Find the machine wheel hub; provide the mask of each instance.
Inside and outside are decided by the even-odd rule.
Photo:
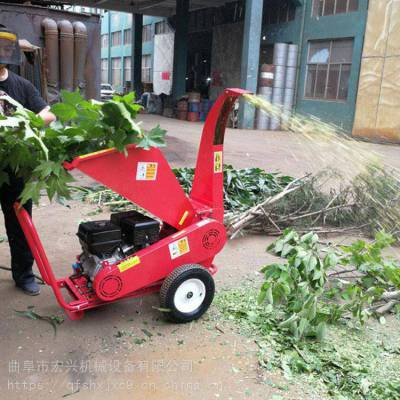
[[[203,282],[199,279],[188,279],[181,284],[177,289],[174,298],[174,304],[176,308],[179,312],[186,313],[191,313],[195,311],[200,307],[203,302],[205,298],[206,288]]]

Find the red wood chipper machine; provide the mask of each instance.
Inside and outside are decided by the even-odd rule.
[[[154,292],[160,292],[161,307],[169,311],[165,313],[174,322],[188,322],[200,318],[211,304],[214,296],[214,283],[212,275],[218,271],[213,261],[217,253],[221,251],[226,241],[226,234],[223,222],[224,211],[223,198],[223,148],[225,129],[230,112],[237,98],[247,92],[239,89],[226,89],[213,106],[204,125],[192,189],[189,197],[185,194],[163,154],[158,148],[144,150],[131,145],[127,147],[127,155],[111,149],[81,156],[63,166],[68,170],[77,169],[154,215],[157,219],[150,218],[136,211],[113,213],[108,221],[93,221],[80,224],[78,234],[82,250],[73,266],[73,275],[58,280],[54,274],[36,230],[28,213],[16,203],[15,210],[36,262],[45,283],[51,286],[58,301],[71,319],[81,319],[86,310],[119,300],[137,297]]]

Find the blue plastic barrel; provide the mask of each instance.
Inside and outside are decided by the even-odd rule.
[[[203,99],[201,103],[201,107],[200,105],[201,111],[206,112],[208,112],[210,109],[210,100],[208,99]]]
[[[200,110],[200,103],[198,102],[189,102],[188,105],[188,111],[191,112],[199,112]]]

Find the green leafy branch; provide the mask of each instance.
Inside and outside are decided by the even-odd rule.
[[[42,190],[46,191],[49,198],[70,198],[70,190],[68,183],[73,181],[72,176],[62,168],[63,162],[71,160],[77,156],[108,148],[115,148],[121,152],[125,152],[126,146],[132,144],[140,148],[146,149],[165,146],[165,131],[158,126],[149,131],[143,129],[136,119],[141,106],[135,103],[135,93],[130,93],[123,97],[116,96],[111,100],[105,103],[84,99],[78,91],[74,92],[63,91],[61,95],[63,101],[52,106],[51,111],[57,116],[57,121],[46,128],[42,119],[30,111],[24,109],[12,99],[5,95],[5,100],[16,106],[16,112],[10,117],[0,116],[0,186],[8,181],[8,175],[10,171],[25,180],[26,185],[21,197],[21,202],[24,203],[30,199],[37,203]]]
[[[383,256],[381,252],[393,243],[393,237],[382,231],[376,234],[375,240],[372,245],[360,240],[348,246],[322,248],[317,234],[311,232],[301,236],[293,230],[287,229],[279,239],[269,246],[268,250],[286,259],[285,263],[275,263],[264,266],[262,270],[266,279],[261,287],[258,302],[267,301],[269,308],[278,307],[281,311],[278,322],[280,328],[290,332],[297,341],[305,337],[315,337],[322,341],[326,333],[327,326],[337,322],[344,318],[355,317],[362,325],[372,314],[381,315],[383,311],[389,311],[400,300],[400,268],[395,260]],[[391,300],[392,307],[385,307],[386,300]]]
[[[281,192],[294,178],[279,173],[267,172],[259,168],[252,168],[236,169],[230,165],[224,165],[224,203],[225,209],[229,212],[239,212],[247,210],[267,198]],[[195,171],[194,168],[176,168],[174,172],[179,182],[184,189],[186,193],[190,193],[192,186]]]
[[[33,320],[43,321],[46,322],[52,326],[54,332],[54,336],[56,336],[57,332],[57,327],[64,322],[64,318],[56,315],[45,316],[41,315],[34,311],[34,306],[28,306],[27,310],[25,311],[14,310],[17,315]]]

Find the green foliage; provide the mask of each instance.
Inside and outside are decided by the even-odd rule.
[[[64,318],[60,316],[55,315],[45,316],[41,315],[34,311],[34,306],[28,306],[27,310],[26,311],[22,311],[14,310],[17,315],[33,320],[45,321],[45,322],[49,323],[52,327],[54,332],[54,336],[56,336],[57,332],[57,327],[64,322]]]
[[[284,305],[283,319],[278,321],[281,328],[287,330],[298,340],[306,336],[313,336],[322,340],[326,331],[326,324],[337,321],[342,313],[339,307],[328,304],[322,300],[327,280],[327,271],[337,265],[337,256],[331,252],[322,257],[317,235],[312,232],[300,237],[294,230],[286,230],[281,238],[271,245],[268,249],[282,257],[287,258],[287,262],[283,264],[276,263],[264,266],[262,270],[265,276],[265,281],[260,289],[259,302],[266,300],[271,305]]]
[[[348,246],[339,246],[343,253],[341,260],[342,266],[352,266],[358,271],[364,274],[356,280],[357,284],[366,289],[377,286],[392,287],[396,289],[400,289],[400,269],[398,264],[394,259],[382,256],[382,251],[392,245],[395,241],[394,237],[380,230],[375,236],[375,241],[369,244],[363,240],[359,240]]]
[[[5,171],[10,170],[26,180],[26,186],[22,196],[22,202],[33,199],[37,204],[41,190],[45,190],[50,199],[56,197],[69,198],[70,190],[67,184],[72,181],[71,175],[62,168],[62,163],[80,155],[108,148],[115,148],[121,152],[125,151],[125,147],[130,144],[135,144],[139,147],[147,149],[153,146],[161,147],[165,145],[164,137],[166,132],[158,126],[150,131],[145,131],[135,120],[141,107],[134,103],[134,92],[122,97],[117,96],[105,103],[85,100],[78,91],[72,92],[62,91],[62,102],[52,106],[51,111],[56,115],[58,120],[45,129],[42,118],[18,105],[17,110],[11,117],[0,116],[0,185],[7,183],[8,175]],[[10,97],[7,101],[14,102]]]
[[[257,303],[258,291],[251,285],[243,285],[239,288],[220,291],[217,295],[214,302],[218,312],[215,317],[220,324],[223,319],[237,323],[244,337],[254,339],[259,347],[259,363],[261,367],[270,371],[279,368],[290,382],[308,383],[310,390],[314,391],[314,396],[309,396],[305,393],[303,398],[331,398],[343,400],[397,400],[400,395],[400,381],[398,377],[398,371],[400,367],[400,349],[399,322],[394,320],[393,332],[383,332],[378,322],[373,322],[368,329],[350,329],[348,325],[340,324],[334,325],[325,332],[325,340],[321,342],[307,338],[299,341],[280,325],[284,312],[282,305],[271,307],[267,302]]]
[[[166,131],[164,130],[158,125],[158,126],[152,129],[138,141],[137,146],[145,149],[149,149],[151,147],[164,147],[165,145],[165,135]]]
[[[230,165],[224,165],[224,197],[225,209],[228,211],[244,211],[261,202],[266,198],[274,195],[282,191],[294,178],[277,173],[270,173],[258,168],[235,169]],[[174,169],[174,172],[186,193],[190,193],[192,186],[195,170],[191,168]]]
[[[380,299],[383,293],[387,290],[399,288],[400,278],[400,269],[398,264],[393,260],[382,255],[382,251],[393,243],[393,237],[383,232],[377,232],[374,243],[370,244],[360,240],[349,246],[342,246],[338,249],[328,248],[322,249],[317,234],[310,232],[300,237],[294,230],[287,229],[279,239],[269,246],[268,250],[286,259],[285,263],[275,263],[264,266],[262,270],[266,279],[260,290],[259,302],[266,301],[271,306],[282,306],[282,312],[281,319],[277,321],[280,327],[291,333],[297,341],[305,337],[315,337],[321,341],[327,332],[327,324],[336,323],[345,316],[351,315],[362,324],[373,314],[372,304]],[[353,270],[361,273],[360,277],[351,280],[335,279],[328,283],[328,272],[334,268],[339,268],[334,274],[340,275],[340,268],[350,266]]]

